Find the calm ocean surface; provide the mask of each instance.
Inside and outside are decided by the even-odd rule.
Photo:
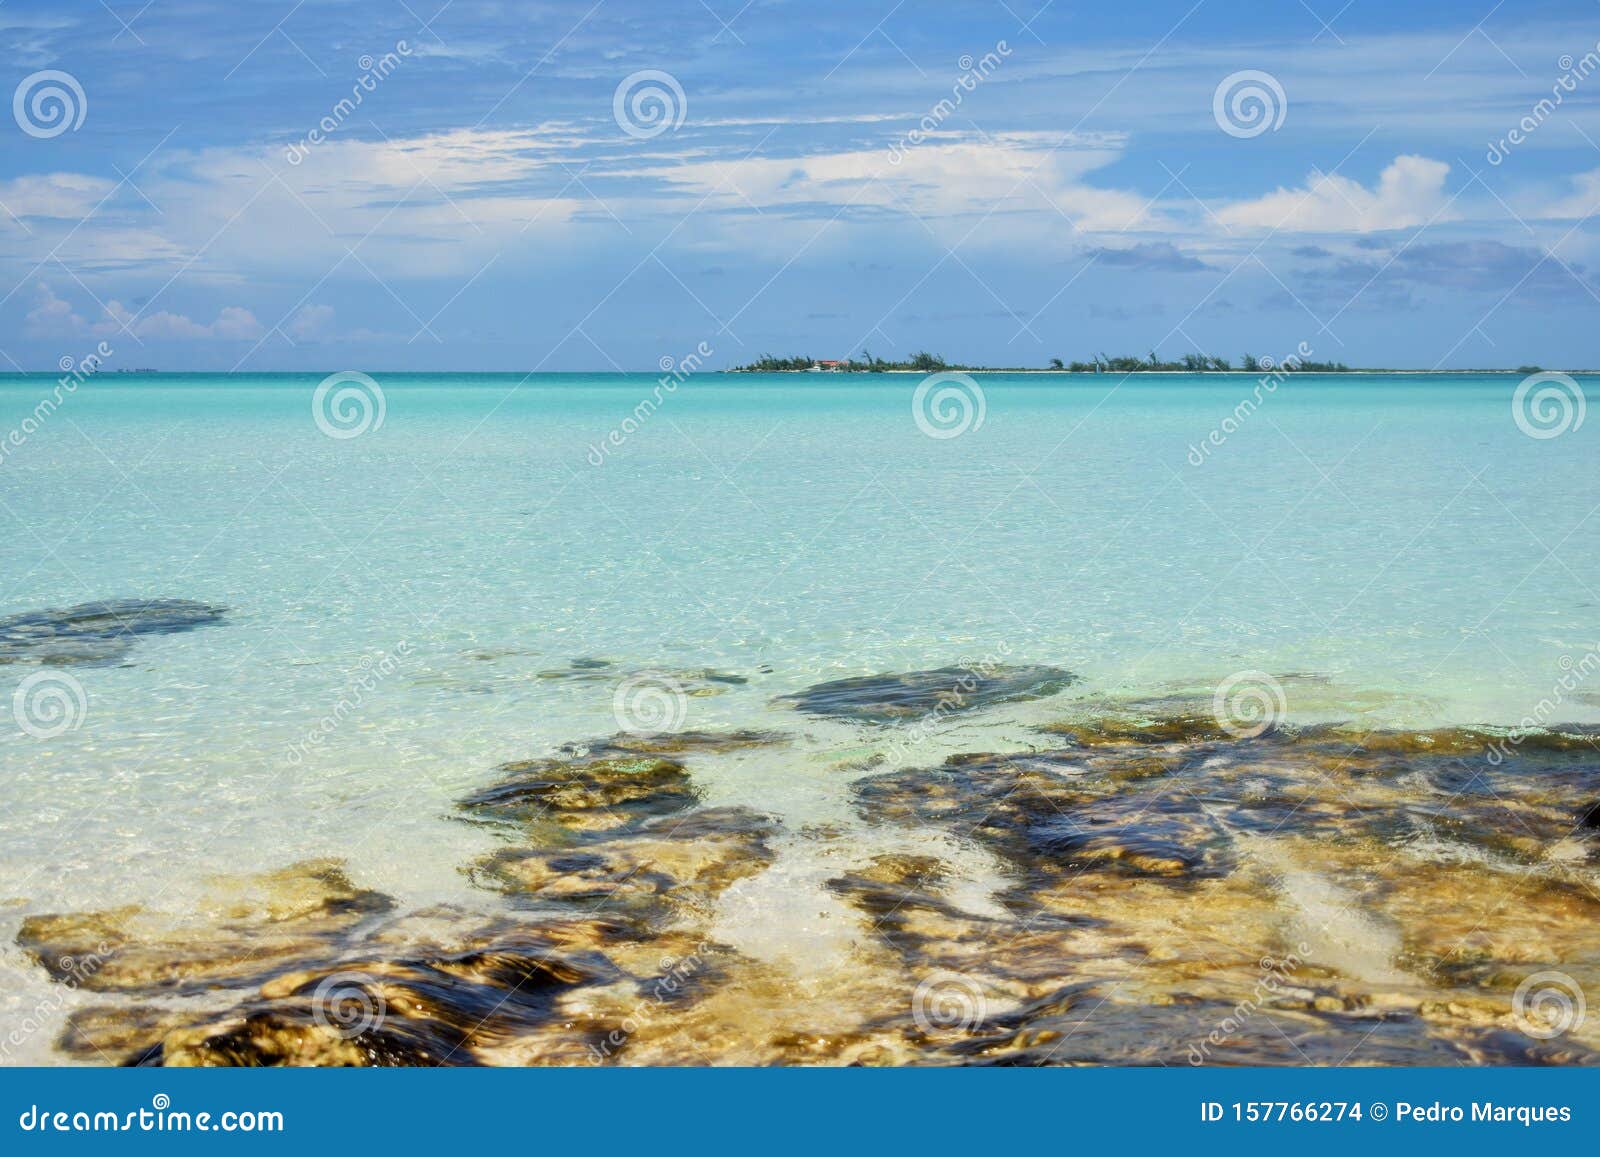
[[[805,736],[797,751],[758,751],[711,774],[710,802],[752,804],[804,825],[852,823],[842,763],[868,758],[884,740],[850,724],[803,719],[769,701],[824,679],[980,661],[1060,665],[1082,677],[1061,699],[947,727],[915,756],[933,760],[1004,730],[1014,741],[1076,697],[1205,695],[1236,671],[1264,670],[1283,682],[1291,717],[1393,724],[1516,723],[1600,640],[1600,421],[1545,440],[1527,436],[1512,418],[1513,377],[1292,378],[1195,465],[1192,451],[1253,391],[1254,378],[980,376],[984,420],[955,438],[928,437],[912,413],[918,376],[696,376],[626,426],[656,381],[649,375],[381,375],[383,424],[347,440],[326,436],[312,416],[317,376],[105,376],[81,387],[0,462],[0,616],[114,597],[187,598],[230,608],[222,624],[138,639],[121,665],[70,668],[85,694],[80,726],[42,740],[0,715],[0,942],[9,945],[21,911],[187,902],[211,874],[271,869],[308,856],[342,856],[358,879],[416,906],[445,900],[481,904],[457,869],[491,838],[451,817],[451,801],[492,779],[495,764],[617,731],[613,693],[628,674],[663,670],[690,687],[685,727],[777,726]],[[827,939],[827,917],[808,888],[829,873],[797,846],[771,876],[801,915],[742,935]],[[0,435],[20,427],[54,379],[0,377]],[[20,1007],[48,986],[9,946],[0,967]],[[1600,720],[1599,684],[1565,694],[1556,722]],[[34,666],[0,667],[5,705]],[[358,701],[324,737],[319,726],[355,688]]]

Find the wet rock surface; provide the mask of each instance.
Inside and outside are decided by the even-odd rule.
[[[1057,668],[1037,666],[1016,667],[992,666],[983,668],[951,667],[922,671],[848,678],[821,683],[790,695],[780,696],[777,701],[804,713],[880,724],[913,721],[934,713],[960,714],[1004,703],[1043,698],[1063,690],[1076,680],[1072,673]]]
[[[507,776],[499,783],[467,797],[460,804],[465,815],[477,821],[527,829],[553,825],[570,829],[597,830],[620,827],[654,816],[666,815],[693,805],[698,798],[684,765],[676,760],[621,751],[556,757],[511,763],[498,769]]]
[[[474,868],[474,878],[525,905],[570,907],[604,913],[613,918],[660,921],[681,913],[709,915],[716,897],[736,881],[763,871],[774,859],[769,840],[778,829],[771,818],[743,808],[717,808],[649,821],[626,833],[594,836],[571,846],[553,849],[505,849],[482,859]]]
[[[310,862],[264,876],[219,883],[216,903],[184,920],[130,909],[27,917],[17,941],[55,980],[92,993],[125,997],[130,1004],[76,1009],[67,1019],[58,1046],[75,1059],[146,1065],[434,1065],[606,1063],[620,1056],[644,1010],[678,1009],[709,989],[735,955],[707,937],[717,898],[730,886],[764,870],[772,862],[776,821],[745,808],[695,808],[682,765],[647,754],[656,748],[723,754],[779,741],[767,733],[732,732],[615,738],[567,749],[567,755],[507,766],[513,778],[465,806],[485,809],[517,839],[471,866],[473,878],[508,901],[511,912],[497,917],[448,907],[394,916],[389,898],[354,887],[336,862]],[[180,1000],[180,1007],[139,1003],[154,997]],[[551,830],[526,822],[553,817]],[[219,1011],[216,999],[238,1001]]]
[[[672,687],[691,697],[708,697],[722,694],[732,687],[745,685],[750,681],[747,675],[708,668],[658,668],[632,669],[621,667],[612,660],[592,657],[573,658],[567,666],[543,670],[536,673],[538,680],[574,683],[615,684],[628,680],[643,681]]]
[[[86,991],[128,993],[147,997],[253,985],[307,957],[331,951],[365,923],[390,911],[394,904],[387,896],[354,886],[336,861],[311,861],[276,872],[218,884],[207,913],[186,919],[129,907],[88,913],[34,915],[24,919],[16,941],[52,978]]]
[[[1585,755],[1582,733],[1529,737],[1507,757],[1487,758],[1496,732],[1381,733],[1369,736],[1334,728],[1244,740],[1217,739],[1202,721],[1181,717],[1129,729],[1124,719],[1061,727],[1073,746],[1024,754],[960,755],[937,767],[870,775],[855,786],[860,808],[873,821],[916,828],[933,824],[981,841],[1012,867],[1004,919],[963,913],[925,892],[847,877],[835,881],[914,974],[945,978],[956,1031],[922,1031],[929,1063],[1292,1064],[1600,1064],[1595,1026],[1573,1020],[1547,1040],[1517,987],[1527,981],[1591,989],[1600,979],[1594,935],[1600,843],[1580,823],[1600,765]]]
[[[0,619],[0,664],[33,663],[52,665],[106,665],[123,661],[140,635],[179,633],[222,621],[227,609],[189,600],[124,598],[87,603],[65,608],[27,612]]]
[[[1600,1028],[1592,1017],[1550,1027],[1523,991],[1532,983],[1600,992],[1600,832],[1588,821],[1600,796],[1600,766],[1582,729],[1508,738],[1500,730],[1364,733],[1334,726],[1233,739],[1177,704],[1167,717],[1125,712],[1045,729],[1040,750],[963,753],[926,767],[835,766],[859,819],[793,829],[754,808],[709,804],[694,768],[787,742],[765,731],[610,737],[502,768],[502,781],[462,802],[464,814],[491,825],[499,845],[463,867],[494,911],[447,908],[402,914],[324,861],[232,884],[201,915],[170,921],[132,909],[28,917],[18,941],[53,979],[118,1002],[73,1010],[60,1047],[75,1059],[147,1064],[714,1064],[1600,1064]],[[785,921],[802,937],[829,904],[854,930],[839,953],[807,959],[745,950],[752,926]],[[826,865],[813,896],[786,865],[800,843]]]

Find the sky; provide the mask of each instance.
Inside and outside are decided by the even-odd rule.
[[[1600,238],[1589,217],[1600,204],[1600,3],[1582,2],[1307,0],[1115,4],[794,0],[588,0],[527,4],[477,0],[3,0],[0,32],[12,117],[0,120],[0,370],[46,371],[105,346],[108,367],[214,371],[331,370],[647,371],[704,347],[708,366],[727,367],[765,354],[902,358],[924,349],[963,363],[1025,367],[1108,354],[1311,356],[1365,367],[1600,367]]]

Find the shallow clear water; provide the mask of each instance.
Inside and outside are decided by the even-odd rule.
[[[686,727],[776,726],[804,734],[800,749],[728,757],[703,772],[712,802],[752,803],[801,825],[850,821],[840,764],[884,745],[867,729],[803,719],[769,700],[824,679],[980,660],[1061,665],[1084,677],[1070,696],[1206,693],[1231,673],[1258,669],[1282,678],[1291,714],[1399,724],[1512,723],[1526,715],[1600,638],[1600,568],[1590,516],[1600,507],[1596,425],[1540,441],[1512,421],[1513,377],[1296,378],[1275,392],[1196,467],[1190,453],[1252,391],[1253,378],[982,376],[984,422],[956,438],[929,438],[913,418],[914,376],[698,376],[677,389],[603,456],[594,450],[655,388],[651,376],[382,376],[384,424],[351,440],[326,437],[312,417],[313,377],[108,376],[83,386],[0,464],[0,615],[123,596],[195,599],[231,608],[224,624],[137,640],[123,665],[69,668],[87,698],[80,727],[46,740],[0,725],[0,895],[7,943],[20,913],[138,902],[181,906],[208,874],[270,869],[310,855],[342,855],[360,880],[413,904],[472,895],[458,869],[489,837],[450,818],[451,801],[492,778],[495,764],[615,730],[613,679],[538,678],[584,656],[614,661],[615,671],[713,669],[749,678],[687,700]],[[928,758],[1052,714],[1048,702],[948,728],[925,748]],[[287,755],[386,654],[396,663],[321,744]],[[17,427],[53,382],[0,378],[0,434]],[[1600,719],[1599,685],[1563,696],[1560,721]],[[779,865],[801,879],[833,870],[796,859]],[[33,667],[0,668],[6,699]]]

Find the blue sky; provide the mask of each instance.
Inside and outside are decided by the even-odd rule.
[[[926,348],[960,361],[1033,366],[1101,351],[1281,355],[1300,345],[1351,365],[1596,367],[1600,258],[1589,217],[1600,195],[1600,6],[1592,2],[1377,3],[1372,0],[1089,5],[1019,0],[898,4],[721,0],[516,4],[483,0],[288,0],[245,4],[208,0],[6,0],[0,22],[13,115],[0,126],[0,369],[46,369],[106,342],[112,366],[226,370],[325,369],[645,370],[707,344],[719,366],[770,353],[901,356]],[[1215,102],[1220,84],[1242,71],[1266,98],[1265,122]],[[28,98],[53,84],[67,99],[63,110]]]

